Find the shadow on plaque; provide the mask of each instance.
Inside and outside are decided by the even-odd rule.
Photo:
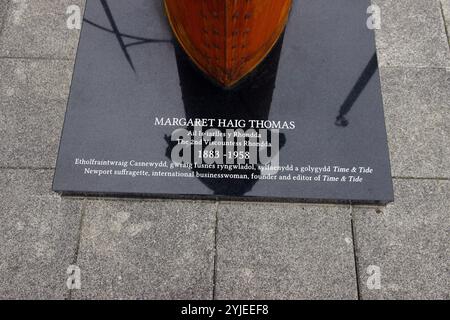
[[[222,88],[206,76],[197,68],[179,45],[175,43],[175,51],[178,68],[185,114],[187,119],[195,119],[199,118],[233,120],[240,119],[247,120],[268,120],[270,112],[283,42],[282,36],[266,58],[254,71],[232,88]],[[198,178],[201,182],[213,191],[215,195],[236,196],[242,196],[249,192],[257,182],[257,179],[232,179]],[[255,165],[253,170],[234,169],[226,172],[231,175],[236,174],[251,176],[255,175],[259,176],[261,172]],[[209,169],[193,168],[194,173],[209,174],[218,174],[223,172],[218,169]],[[166,157],[171,158],[172,150],[178,142],[171,141],[171,137],[165,136],[168,146]],[[279,147],[280,149],[286,144],[286,137],[282,133],[274,136],[280,137]],[[268,150],[271,156],[280,150]],[[273,136],[269,133],[267,142],[271,143],[270,138]],[[224,133],[226,129],[222,128],[216,128]],[[194,130],[193,126],[188,128],[189,132]],[[249,125],[242,130],[251,129]]]

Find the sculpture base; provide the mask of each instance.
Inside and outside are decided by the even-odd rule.
[[[100,1],[87,0],[84,22],[79,46],[53,186],[55,191],[67,195],[205,198],[384,204],[393,201],[393,190],[374,37],[374,33],[366,27],[366,11],[371,1],[325,0],[301,0],[295,2],[285,35],[259,67],[235,88],[229,90],[218,87],[201,73],[172,39],[161,2],[142,0],[122,1],[118,0]]]

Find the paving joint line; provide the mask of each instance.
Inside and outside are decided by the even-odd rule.
[[[443,6],[442,1],[439,1],[441,14],[443,20],[444,28],[447,39],[448,48],[450,53],[450,35],[447,24],[446,25],[446,20]]]
[[[72,261],[72,265],[77,265],[80,248],[81,246],[82,232],[84,224],[84,220],[86,212],[87,200],[88,199],[84,198],[82,203],[80,221],[78,228],[78,236],[77,243]],[[72,296],[73,290],[69,289],[68,300],[72,300]]]
[[[13,56],[0,56],[0,59],[11,60],[32,60],[51,61],[57,61],[72,62],[76,59],[70,58],[65,58],[45,57],[41,57]]]
[[[355,268],[356,281],[357,291],[357,296],[358,300],[361,300],[360,282],[359,273],[360,275],[359,268],[359,259],[357,253],[357,246],[356,229],[354,220],[354,216],[353,205],[350,205],[351,223],[352,238],[353,248],[353,252]]]
[[[0,166],[0,170],[55,170],[55,167],[14,167],[4,166]]]
[[[217,274],[217,256],[218,258],[217,250],[217,245],[218,225],[218,213],[219,209],[220,201],[217,201],[216,205],[215,216],[215,221],[214,242],[214,246],[213,275],[213,285],[212,296],[212,300],[216,300],[216,294]]]
[[[450,178],[442,177],[418,177],[400,176],[393,176],[393,179],[404,180],[426,180],[443,181],[450,181]]]
[[[3,16],[0,16],[1,21],[0,28],[0,40],[4,29],[6,25],[6,21],[8,14],[10,3],[10,1],[8,0],[6,2],[5,9],[5,13],[4,11]]]
[[[417,69],[422,70],[427,69],[443,71],[447,71],[448,69],[448,67],[442,66],[410,66],[392,65],[388,66],[379,64],[380,69]]]

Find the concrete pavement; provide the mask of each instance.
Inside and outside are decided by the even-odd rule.
[[[70,4],[83,5],[83,0],[0,0],[0,242],[0,298],[51,298],[60,299],[107,298],[218,299],[238,298],[323,299],[449,299],[450,163],[450,50],[448,34],[450,27],[450,0],[375,0],[382,10],[382,29],[376,32],[396,197],[396,202],[386,207],[370,207],[326,205],[237,203],[206,201],[95,199],[64,199],[51,192],[50,188],[70,83],[79,32],[66,27],[66,9]],[[66,286],[67,269],[72,264],[81,268],[82,289],[69,291]],[[380,270],[379,284],[374,271]]]

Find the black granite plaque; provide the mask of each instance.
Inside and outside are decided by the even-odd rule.
[[[222,89],[204,76],[193,64],[173,39],[160,0],[88,0],[63,131],[53,187],[55,191],[68,195],[97,195],[151,197],[192,197],[361,203],[388,203],[394,199],[373,30],[367,28],[369,0],[296,0],[285,34],[262,64],[249,76],[232,89]]]

